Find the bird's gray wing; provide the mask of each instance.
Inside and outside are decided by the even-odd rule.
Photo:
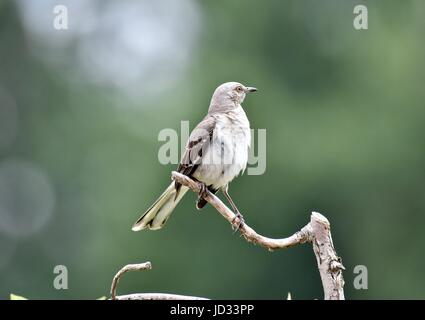
[[[209,147],[212,140],[214,130],[216,123],[216,118],[211,115],[207,115],[195,128],[190,135],[184,152],[179,165],[177,169],[178,172],[191,177],[198,167],[202,160],[202,156],[204,156]],[[175,184],[177,191],[177,195],[181,185],[177,181]]]

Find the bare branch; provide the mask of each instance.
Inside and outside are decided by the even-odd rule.
[[[129,271],[135,271],[148,270],[152,269],[152,266],[150,262],[144,262],[146,263],[134,264],[129,264],[120,269],[116,274],[113,279],[111,287],[111,299],[115,301],[116,295],[116,291],[117,285],[119,281],[123,274]]]
[[[275,239],[266,237],[259,234],[245,223],[238,229],[242,236],[249,242],[260,245],[269,250],[288,248],[300,244],[308,242],[312,243],[318,266],[324,291],[324,298],[327,300],[344,300],[344,293],[343,289],[344,283],[342,272],[344,268],[334,248],[330,230],[330,223],[324,216],[314,211],[311,216],[310,222],[299,231],[287,238]],[[135,271],[152,269],[150,262],[139,264],[127,265],[120,270],[114,277],[111,288],[111,300],[207,300],[205,298],[163,293],[141,293],[118,296],[116,296],[116,287],[121,276],[128,271]],[[238,217],[216,196],[207,190],[203,198],[208,202],[233,226],[237,226],[240,222]],[[172,178],[179,183],[188,187],[195,193],[199,193],[201,189],[201,184],[177,172],[172,172]]]
[[[314,211],[311,216],[311,221],[299,231],[289,237],[280,239],[274,239],[262,236],[246,224],[243,224],[239,230],[246,240],[255,244],[259,244],[269,250],[287,248],[307,242],[311,242],[316,257],[324,291],[324,298],[334,300],[344,300],[344,294],[343,288],[344,282],[342,274],[343,266],[340,259],[337,255],[333,245],[330,229],[330,223],[324,216]],[[204,199],[210,203],[228,222],[234,225],[239,225],[238,217],[216,196],[207,190]],[[199,193],[201,189],[201,184],[180,173],[173,171],[172,178],[176,181],[192,189],[195,193]]]
[[[111,300],[207,300],[209,299],[198,297],[173,294],[159,293],[141,293],[125,295],[120,296],[116,296],[116,289],[120,279],[126,272],[133,271],[151,270],[152,266],[150,262],[143,262],[145,263],[133,264],[129,264],[120,269],[114,277],[112,282],[111,289]]]
[[[137,294],[132,294],[126,295],[116,296],[115,300],[208,300],[210,299],[200,297],[181,295],[176,294],[158,293],[135,293]]]
[[[310,224],[314,235],[313,248],[316,258],[322,282],[324,288],[325,300],[343,300],[345,299],[343,290],[344,282],[342,274],[342,270],[345,270],[340,258],[338,257],[334,248],[330,230],[330,223],[324,216],[316,212],[313,211]]]
[[[245,223],[239,228],[240,232],[248,242],[261,245],[270,251],[276,249],[288,248],[301,243],[310,242],[311,240],[311,228],[309,224],[294,234],[289,237],[280,239],[274,239],[263,236],[257,233]],[[231,210],[216,196],[207,190],[206,192],[205,200],[209,202],[229,223],[235,226],[239,225],[239,220],[232,210]],[[180,173],[173,171],[172,174],[172,178],[176,181],[192,189],[195,193],[199,193],[201,188],[201,184]]]

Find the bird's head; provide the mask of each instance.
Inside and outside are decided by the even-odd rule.
[[[211,102],[211,106],[210,108],[214,106],[220,109],[224,107],[234,107],[240,105],[244,100],[247,93],[257,91],[257,89],[253,87],[247,87],[240,83],[236,82],[226,82],[228,83],[221,84],[215,91],[212,97]]]

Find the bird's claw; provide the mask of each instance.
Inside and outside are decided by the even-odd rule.
[[[232,229],[233,229],[235,233],[243,227],[245,223],[243,216],[240,212],[236,212],[235,216],[232,221]]]
[[[198,199],[203,198],[205,198],[208,194],[208,189],[205,183],[201,183],[201,185],[200,189],[198,193]]]

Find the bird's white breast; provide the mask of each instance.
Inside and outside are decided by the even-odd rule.
[[[251,141],[250,132],[250,125],[245,113],[240,105],[237,108],[226,113],[216,114],[216,125],[213,133],[212,142],[206,153],[203,157],[202,162],[194,174],[195,178],[203,182],[207,185],[211,185],[216,189],[224,187],[238,175],[241,171],[245,170],[248,159],[248,149]]]

